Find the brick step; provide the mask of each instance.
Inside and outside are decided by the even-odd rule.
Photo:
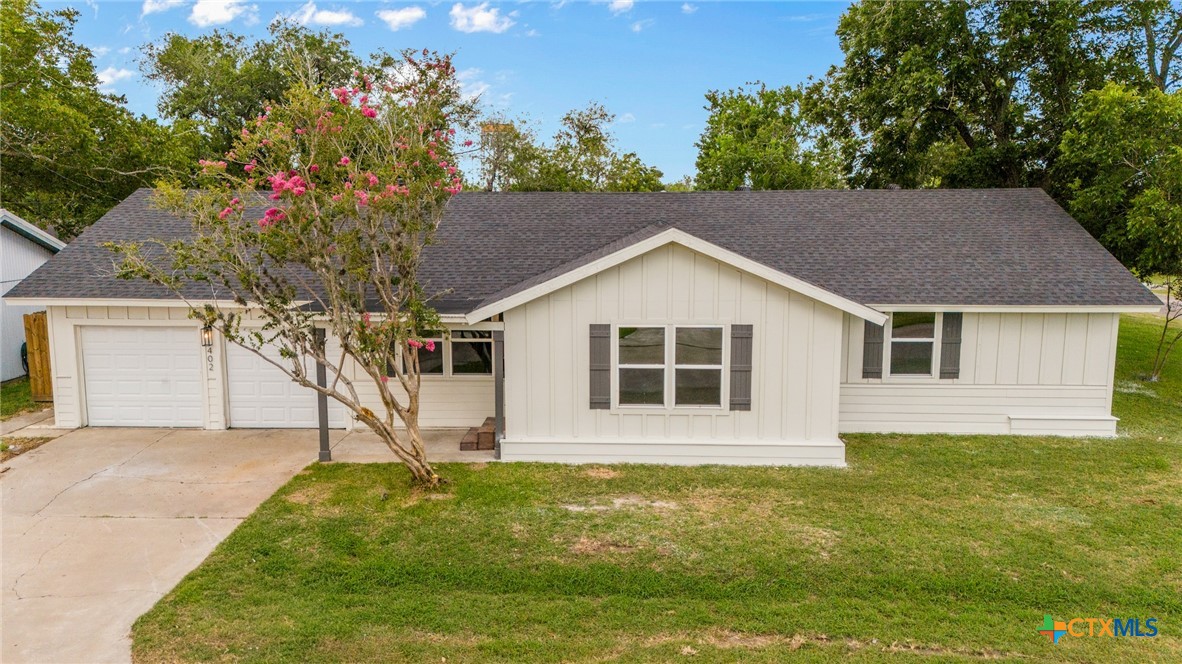
[[[460,451],[485,450],[491,450],[495,449],[495,418],[489,416],[480,426],[470,428],[461,440],[460,447]]]

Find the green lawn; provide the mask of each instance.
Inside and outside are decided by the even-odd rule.
[[[1060,661],[1182,661],[1182,362],[1176,357],[1162,382],[1148,386],[1129,380],[1148,363],[1155,331],[1153,318],[1129,316],[1122,325],[1116,409],[1127,435],[1115,440],[967,436],[849,436],[848,469],[692,468],[499,464],[442,466],[453,482],[444,494],[423,494],[407,489],[407,475],[396,465],[312,466],[272,497],[133,628],[134,655],[138,661],[672,661],[733,661],[931,659],[1010,659]],[[1066,638],[1055,646],[1036,633],[1046,612],[1061,620],[1074,617],[1158,618],[1158,638]]]
[[[8,381],[0,385],[0,421],[6,420],[24,412],[37,409],[38,405],[32,399],[28,377],[23,377]]]

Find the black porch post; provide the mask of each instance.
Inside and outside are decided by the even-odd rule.
[[[328,425],[328,396],[318,391],[317,396],[320,446],[319,453],[319,462],[325,462],[331,461],[331,452]],[[317,361],[316,372],[317,385],[322,388],[327,386],[326,368],[323,362]],[[317,347],[322,353],[325,349],[325,331],[321,328],[314,328],[314,337]]]

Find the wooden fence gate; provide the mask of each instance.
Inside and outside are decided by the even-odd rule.
[[[47,321],[46,312],[42,311],[23,315],[27,354],[29,380],[32,399],[36,401],[52,401],[53,397]]]

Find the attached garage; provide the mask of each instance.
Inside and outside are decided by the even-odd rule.
[[[89,426],[180,427],[204,427],[205,423],[200,350],[196,330],[191,327],[84,326],[79,328],[83,367],[85,412]]]
[[[229,428],[314,428],[319,425],[316,392],[295,383],[283,372],[253,352],[234,344],[226,344],[226,355],[229,414]],[[337,402],[329,400],[329,427],[343,429],[346,425],[344,410]],[[280,357],[277,350],[267,346],[268,356],[277,361]]]

